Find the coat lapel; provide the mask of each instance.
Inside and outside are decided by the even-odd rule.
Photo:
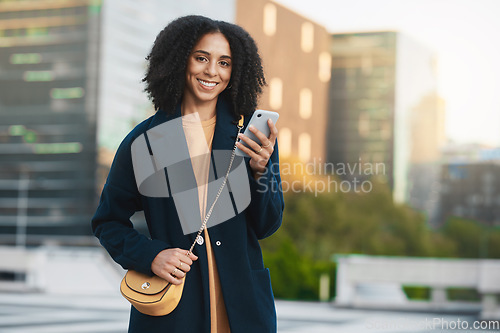
[[[212,146],[212,150],[230,150],[233,148],[236,137],[237,131],[237,127],[234,122],[235,118],[232,113],[228,102],[221,98],[217,104],[217,120]]]
[[[148,127],[148,129],[152,128],[161,124],[167,121],[181,116],[181,108],[179,103],[174,113],[172,114],[168,114],[164,111],[162,110],[158,110],[153,117],[151,122]]]

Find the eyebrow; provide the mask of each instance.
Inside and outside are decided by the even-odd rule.
[[[197,50],[192,53],[200,53],[210,56],[208,55],[212,55],[210,53],[204,50]],[[231,59],[231,57],[227,55],[223,55],[219,58],[226,59]]]

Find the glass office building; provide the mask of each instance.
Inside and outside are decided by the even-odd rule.
[[[441,175],[442,187],[440,193],[439,218],[437,221],[443,223],[451,216],[473,219],[482,222],[486,225],[498,227],[500,224],[500,176],[500,166],[497,161],[463,162],[458,163],[442,164]]]
[[[446,222],[451,216],[476,220],[487,226],[500,227],[500,149],[473,144],[449,144],[443,151],[442,163],[440,167],[439,174],[441,186],[439,193],[439,203],[435,225],[439,226]]]
[[[328,135],[328,161],[335,163],[384,163],[386,174],[381,176],[393,187],[394,143],[394,121],[396,70],[396,34],[391,32],[385,33],[337,34],[332,35],[332,75],[330,89],[330,115]]]
[[[433,56],[427,49],[401,33],[388,31],[389,32],[374,32],[334,34],[331,41],[332,69],[329,98],[329,110],[327,160],[332,163],[340,163],[354,168],[361,163],[361,171],[374,166],[380,166],[376,175],[386,181],[393,191],[394,199],[399,202],[407,202],[409,194],[409,171],[412,152],[412,141],[414,137],[411,130],[412,116],[412,109],[421,104],[421,100],[436,90]],[[359,180],[371,175],[362,174],[354,174],[341,175],[350,181],[355,177]]]
[[[0,8],[0,229],[6,243],[12,241],[14,233],[19,236],[16,241],[21,244],[25,242],[21,235],[27,230],[28,234],[43,234],[88,233],[89,212],[95,203],[95,143],[98,69],[96,65],[99,54],[98,50],[100,6],[94,1],[75,0],[71,1],[0,1]]]

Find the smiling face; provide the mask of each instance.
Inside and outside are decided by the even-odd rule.
[[[231,77],[232,64],[230,47],[229,43],[223,34],[219,32],[206,34],[196,43],[187,61],[186,76],[186,82],[184,92],[184,99],[197,105],[201,105],[207,103],[216,103],[219,94],[226,89]]]

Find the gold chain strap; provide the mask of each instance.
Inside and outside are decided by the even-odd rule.
[[[206,225],[209,219],[215,205],[223,189],[227,182],[228,177],[233,163],[237,147],[236,144],[238,140],[238,136],[240,133],[243,127],[244,116],[242,115],[237,126],[238,128],[238,133],[236,136],[235,144],[234,144],[229,164],[228,168],[223,181],[213,202],[203,221],[195,239],[188,252],[187,257],[192,252],[197,242],[198,238],[206,227]]]

